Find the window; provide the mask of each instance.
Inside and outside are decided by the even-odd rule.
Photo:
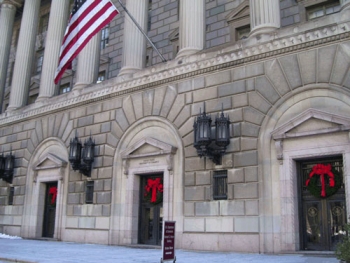
[[[14,195],[14,187],[10,187],[9,191],[8,204],[9,205],[13,205]]]
[[[86,192],[85,203],[88,204],[92,204],[93,202],[94,185],[94,181],[86,181]]]
[[[41,73],[43,64],[43,53],[39,53],[37,54],[36,67],[36,72],[34,73],[38,74]]]
[[[105,71],[101,72],[100,72],[98,76],[96,84],[97,83],[99,83],[105,80]]]
[[[311,20],[320,17],[335,13],[340,11],[340,6],[341,8],[339,1],[327,1],[318,5],[313,5],[306,8],[307,16],[308,19]]]
[[[223,200],[227,199],[227,170],[224,170],[220,171],[215,171],[213,177],[213,199],[216,200]]]
[[[244,39],[248,37],[251,30],[250,27],[250,7],[249,0],[244,0],[242,3],[235,8],[226,16],[226,20],[230,28],[230,35],[233,42],[235,42]]]
[[[101,41],[100,48],[101,50],[105,49],[108,45],[109,41],[109,25],[108,25],[102,29],[101,34]]]
[[[59,94],[62,94],[67,93],[71,91],[70,83],[66,83],[66,84],[60,86],[59,90]]]
[[[240,40],[248,38],[250,31],[251,31],[250,26],[251,25],[247,25],[239,28],[236,28],[236,40]]]

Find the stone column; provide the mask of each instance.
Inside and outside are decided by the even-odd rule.
[[[16,10],[16,8],[21,6],[21,1],[14,1],[4,0],[0,6],[1,10],[0,11],[0,30],[1,34],[0,41],[0,113],[2,110],[3,99],[4,93],[7,73],[9,60],[9,56],[10,52],[14,21]]]
[[[78,90],[82,89],[91,83],[95,83],[97,79],[99,67],[100,51],[101,31],[93,37],[78,55],[78,60],[76,74],[76,82],[73,89]]]
[[[43,66],[42,68],[39,95],[37,101],[41,101],[54,96],[55,92],[54,75],[58,64],[60,48],[62,44],[63,37],[67,24],[69,12],[69,0],[52,0],[51,4],[49,22],[48,29],[45,46]]]
[[[180,0],[180,16],[179,37],[179,41],[180,49],[177,57],[187,56],[196,53],[204,48],[205,14],[204,3],[206,1],[200,0],[190,0],[192,1],[184,0]]]
[[[29,1],[25,1],[20,30],[17,50],[14,69],[13,80],[11,87],[10,99],[9,104],[7,111],[12,111],[23,106],[27,103],[28,92],[31,76],[32,64],[34,56],[34,51],[36,39],[38,22],[39,18],[40,5],[41,1],[39,0],[33,0]]]
[[[280,27],[280,15],[279,0],[263,0],[265,1],[257,0],[250,0],[250,11],[251,31],[251,35],[269,33],[275,30]]]
[[[126,75],[130,75],[138,71],[139,71],[145,67],[146,51],[146,39],[127,14],[125,14],[124,33],[123,54],[122,63],[122,67],[119,73],[119,76]],[[126,7],[130,13],[144,31],[147,33],[148,7],[148,0],[126,0]]]

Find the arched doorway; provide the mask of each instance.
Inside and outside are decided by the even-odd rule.
[[[182,142],[176,130],[173,126],[163,119],[155,117],[149,117],[135,123],[126,132],[118,145],[115,157],[115,163],[120,164],[114,167],[112,218],[112,224],[110,238],[110,244],[144,244],[159,245],[161,238],[159,231],[163,220],[170,220],[178,222],[177,229],[180,233],[182,231],[183,195],[182,187],[183,183],[183,159]],[[161,177],[163,190],[162,205],[158,205],[145,202],[142,192],[148,179],[153,179]],[[146,226],[140,223],[144,217]],[[147,234],[146,232],[140,229],[147,229]]]
[[[269,252],[278,253],[282,251],[314,250],[332,250],[335,244],[331,241],[332,224],[328,222],[336,219],[330,217],[334,204],[330,198],[328,203],[324,201],[317,204],[311,200],[304,190],[305,181],[302,172],[304,166],[304,177],[310,174],[310,167],[322,161],[333,163],[333,157],[342,162],[344,189],[344,194],[339,203],[345,202],[343,213],[349,215],[349,199],[350,195],[349,182],[350,168],[348,164],[350,160],[350,150],[349,129],[350,97],[345,91],[334,87],[318,88],[307,87],[309,88],[301,88],[278,102],[263,123],[259,139],[259,158],[260,166],[259,173],[261,194],[260,199],[260,248],[262,252]],[[307,210],[315,206],[327,208],[319,212],[329,215],[322,218],[327,220],[327,225],[318,226],[327,232],[316,247],[307,242],[311,223],[307,218]]]
[[[21,236],[27,238],[52,238],[61,240],[65,213],[66,188],[65,179],[68,175],[67,162],[68,158],[67,154],[67,150],[63,143],[55,139],[48,139],[41,144],[34,153],[30,162],[26,182],[26,196],[22,223]]]

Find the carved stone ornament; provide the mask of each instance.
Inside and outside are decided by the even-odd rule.
[[[158,158],[156,157],[165,156],[166,158],[166,163],[168,172],[173,170],[173,155],[177,152],[177,148],[173,146],[150,137],[146,137],[148,138],[143,138],[122,152],[121,154],[123,161],[123,166],[124,174],[127,175],[129,174],[130,160],[136,159],[141,160],[149,159],[151,158],[152,160]],[[155,160],[154,162],[156,163],[159,162]]]

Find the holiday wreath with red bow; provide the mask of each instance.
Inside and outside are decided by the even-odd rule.
[[[49,189],[49,194],[51,197],[51,205],[55,205],[56,204],[57,192],[57,187],[55,186],[51,186]]]
[[[309,192],[316,197],[321,198],[325,198],[331,196],[337,192],[341,186],[342,182],[342,177],[340,173],[329,164],[317,164],[313,166],[308,178],[305,184]]]
[[[145,190],[144,197],[146,200],[153,204],[158,204],[162,202],[163,200],[163,185],[162,180],[161,178],[157,178],[153,179],[149,178],[147,181],[146,185],[144,189]]]

